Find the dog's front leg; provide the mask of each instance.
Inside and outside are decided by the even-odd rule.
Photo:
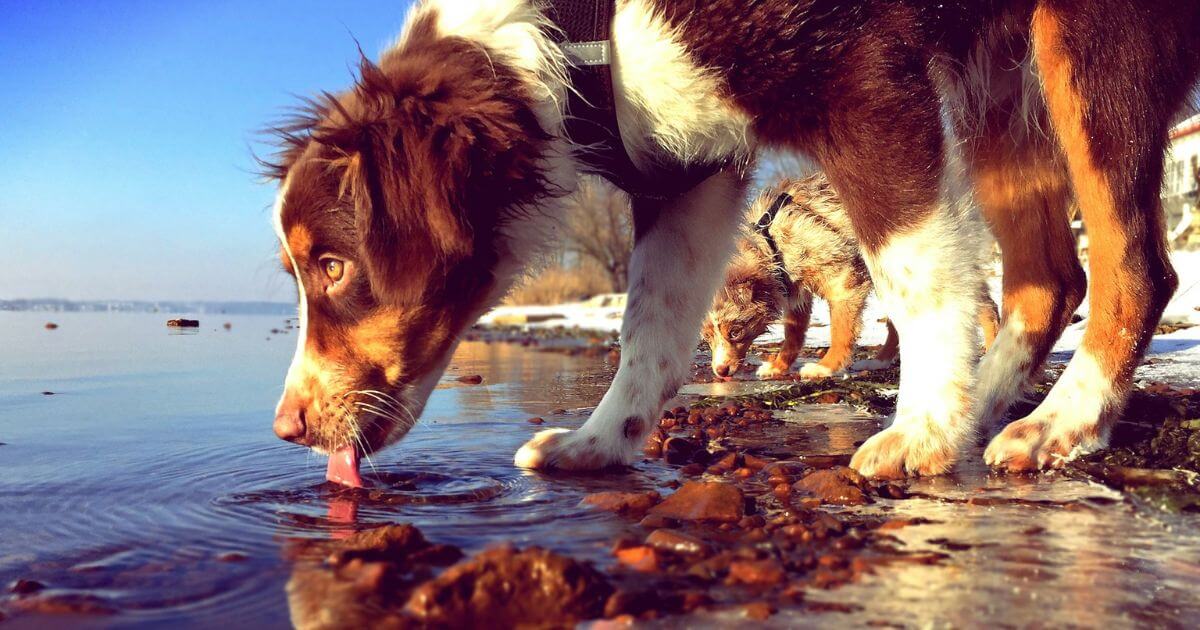
[[[630,289],[622,329],[621,364],[610,388],[589,420],[577,431],[557,429],[540,432],[516,453],[515,464],[525,468],[587,470],[633,463],[665,402],[674,396],[685,379],[696,348],[702,318],[713,297],[734,241],[745,182],[734,172],[721,172],[706,180],[691,191],[670,202],[635,201],[634,210],[637,238],[630,266]]]

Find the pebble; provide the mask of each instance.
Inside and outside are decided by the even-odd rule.
[[[457,380],[459,383],[475,385],[482,384],[484,380],[482,376],[477,374],[475,375],[466,375],[458,377]]]
[[[640,493],[614,492],[595,493],[585,497],[580,501],[581,506],[590,506],[599,509],[637,518],[644,516],[661,498],[658,492],[653,491]]]
[[[657,549],[688,555],[707,555],[709,551],[708,545],[699,539],[674,529],[656,529],[646,539],[646,544]]]
[[[740,584],[759,587],[768,587],[782,583],[787,576],[781,563],[773,558],[759,561],[736,561],[731,563],[729,568],[728,583],[735,585]]]
[[[848,468],[839,467],[825,470],[818,470],[812,472],[793,484],[792,488],[796,493],[818,499],[821,503],[844,506],[868,504],[870,500],[859,486],[864,480],[858,473]]]
[[[617,550],[615,554],[618,562],[636,571],[643,572],[657,572],[661,570],[661,557],[659,551],[653,547],[647,546],[638,546],[636,547],[629,547]]]
[[[46,587],[44,584],[35,580],[23,579],[19,579],[10,584],[9,591],[15,594],[22,595],[31,594],[42,590]]]

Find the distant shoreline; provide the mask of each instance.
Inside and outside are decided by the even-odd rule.
[[[184,301],[172,300],[150,301],[126,300],[72,300],[52,298],[27,299],[0,300],[0,312],[34,312],[57,313],[86,312],[137,313],[180,313],[240,315],[267,315],[294,316],[296,312],[295,303],[255,301]]]

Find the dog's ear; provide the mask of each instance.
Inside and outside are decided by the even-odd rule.
[[[477,259],[483,269],[490,269],[497,226],[514,209],[530,204],[548,191],[541,165],[548,135],[540,127],[518,77],[495,71],[483,51],[457,40],[444,39],[393,51],[378,65],[363,59],[356,89],[340,97],[327,96],[332,114],[313,137],[334,151],[333,163],[343,169],[341,193],[353,199],[365,263],[377,298],[390,304],[419,302],[426,291],[444,286],[447,274],[467,260]]]

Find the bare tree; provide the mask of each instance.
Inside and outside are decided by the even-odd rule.
[[[589,261],[600,267],[611,281],[613,292],[624,292],[627,288],[627,278],[628,266],[633,247],[633,231],[629,198],[625,193],[606,181],[596,177],[586,176],[580,183],[579,189],[568,205],[564,237],[564,243],[568,252],[573,252],[583,261]]]

